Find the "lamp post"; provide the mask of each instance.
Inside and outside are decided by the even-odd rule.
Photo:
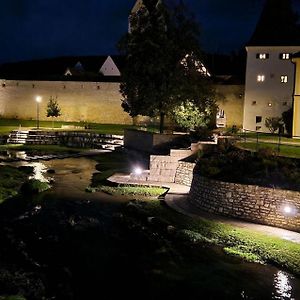
[[[37,129],[39,129],[39,104],[41,103],[42,97],[41,96],[37,96],[35,100],[36,100],[37,106]]]

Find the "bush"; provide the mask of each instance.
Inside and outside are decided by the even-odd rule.
[[[266,118],[265,122],[265,126],[269,129],[271,133],[274,133],[283,126],[283,122],[282,118],[276,117],[272,117],[270,118]]]
[[[40,193],[49,189],[50,189],[50,185],[48,183],[39,181],[40,180],[33,179],[26,181],[21,187],[21,192],[24,194],[35,194]]]

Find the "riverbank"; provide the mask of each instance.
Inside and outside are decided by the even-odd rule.
[[[196,220],[178,213],[166,206],[163,201],[129,201],[122,196],[113,197],[100,192],[86,193],[85,188],[94,180],[95,184],[103,181],[114,170],[118,172],[128,172],[134,164],[133,158],[125,153],[112,152],[90,157],[36,162],[43,165],[45,170],[49,169],[53,170],[52,174],[44,173],[54,178],[53,189],[33,197],[22,197],[10,199],[0,206],[0,295],[23,295],[25,299],[63,299],[68,300],[87,299],[109,294],[110,298],[129,297],[133,299],[147,299],[176,298],[181,297],[188,300],[199,299],[271,299],[275,296],[281,299],[287,293],[294,299],[300,298],[300,282],[298,270],[292,275],[286,270],[293,270],[288,263],[295,267],[300,266],[298,249],[299,245],[284,241],[277,241],[272,237],[267,241],[265,236],[254,235],[251,231],[224,225],[206,219]],[[268,263],[284,267],[279,269],[269,264],[250,263],[246,260]],[[135,194],[131,199],[140,197]]]

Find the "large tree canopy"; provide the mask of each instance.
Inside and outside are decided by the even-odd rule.
[[[175,5],[168,5],[161,1],[149,0],[144,0],[144,6],[131,16],[131,31],[120,42],[120,50],[126,57],[126,64],[122,74],[122,83],[120,89],[123,99],[122,107],[132,116],[142,115],[153,116],[160,115],[162,132],[164,116],[171,113],[177,106],[187,102],[195,104],[201,111],[205,111],[207,105],[214,105],[213,101],[207,99],[212,99],[212,92],[206,70],[201,62],[201,53],[199,45],[199,28],[193,18],[189,16],[182,2]]]

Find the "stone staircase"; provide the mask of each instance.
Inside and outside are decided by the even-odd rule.
[[[25,144],[28,137],[29,131],[23,130],[15,130],[10,133],[8,138],[7,141],[8,144]]]
[[[100,134],[91,132],[71,131],[53,131],[31,130],[27,131],[23,130],[15,130],[10,133],[6,143],[13,144],[20,144],[43,145],[63,145],[72,147],[87,148],[101,149],[110,150],[114,150],[117,148],[123,147],[123,136],[119,135]]]

